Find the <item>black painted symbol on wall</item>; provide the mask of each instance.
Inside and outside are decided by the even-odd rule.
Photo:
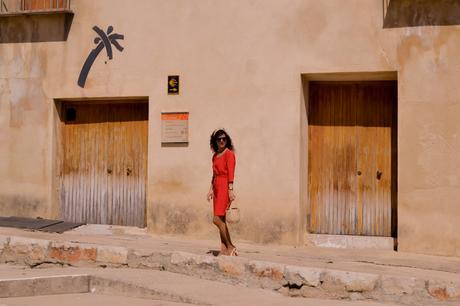
[[[98,45],[93,49],[88,56],[83,66],[78,79],[78,85],[83,88],[84,88],[87,77],[92,65],[97,57],[101,51],[105,48],[109,60],[113,59],[112,44],[118,51],[122,52],[124,48],[119,44],[117,40],[124,40],[124,35],[113,33],[113,27],[109,26],[106,33],[98,27],[94,25],[93,30],[99,35],[94,39],[94,43]]]

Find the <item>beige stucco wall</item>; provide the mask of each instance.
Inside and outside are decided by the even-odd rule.
[[[210,222],[211,208],[205,197],[211,178],[209,136],[216,127],[225,127],[234,139],[237,151],[236,191],[244,220],[232,229],[240,239],[281,243],[298,243],[305,227],[306,170],[305,111],[301,75],[322,73],[398,71],[398,180],[399,249],[406,251],[460,256],[460,209],[456,199],[460,194],[458,169],[460,161],[456,154],[460,146],[458,119],[460,115],[459,87],[460,65],[457,55],[460,44],[460,26],[382,29],[382,4],[380,0],[327,0],[235,0],[174,0],[164,1],[80,0],[71,2],[75,14],[67,42],[0,44],[0,215],[57,216],[53,168],[54,160],[54,98],[149,97],[148,226],[151,231],[185,234],[218,238]],[[84,61],[94,45],[94,24],[104,29],[112,24],[114,31],[125,35],[123,53],[114,50],[114,59],[105,63],[106,57],[103,51],[92,67],[85,88],[78,87],[76,82]],[[160,112],[176,110],[190,112],[189,147],[160,147]],[[181,76],[181,94],[177,96],[166,95],[166,79],[171,73]]]

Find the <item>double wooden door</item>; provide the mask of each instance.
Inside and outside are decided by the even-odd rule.
[[[82,222],[98,224],[112,224],[145,227],[147,157],[148,103],[116,103],[94,102],[84,104],[67,104],[63,106],[63,130],[62,134],[63,152],[61,198],[61,215],[64,220],[76,222]]]
[[[309,230],[313,233],[382,236],[391,236],[396,226],[396,118],[394,114],[397,96],[396,83],[392,81],[351,83],[341,82],[311,82],[309,89],[309,105],[308,109],[309,131],[309,192],[310,214]]]

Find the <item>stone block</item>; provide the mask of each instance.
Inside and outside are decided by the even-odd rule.
[[[197,256],[193,257],[193,263],[202,267],[213,267],[217,266],[217,258],[213,256],[205,255],[195,255]]]
[[[171,264],[176,265],[190,265],[194,264],[195,260],[194,258],[199,255],[183,252],[177,251],[171,254]]]
[[[127,256],[140,257],[150,257],[154,255],[154,252],[150,250],[140,249],[130,249],[129,251],[129,255]]]
[[[153,251],[143,250],[142,249],[138,250],[131,249],[128,253],[128,266],[132,268],[143,268],[158,269],[162,269],[164,260],[162,255],[158,256]]]
[[[360,293],[356,292],[352,292],[349,297],[351,301],[358,301],[363,300],[366,298]]]
[[[103,264],[114,265],[126,265],[128,261],[128,249],[127,249],[123,247],[111,246],[98,246],[97,249],[96,261],[99,263]]]
[[[262,261],[250,261],[248,264],[249,269],[255,276],[260,277],[266,277],[272,279],[276,281],[281,281],[284,277],[284,273],[285,265]]]
[[[429,280],[427,285],[427,289],[430,295],[435,298],[439,300],[448,300],[452,299],[456,300],[460,300],[460,283],[457,283],[445,281]]]
[[[320,287],[315,287],[305,286],[301,286],[303,287],[299,289],[299,291],[302,297],[311,298],[329,298],[328,292],[320,289]]]
[[[51,241],[45,240],[20,237],[11,237],[9,243],[8,247],[9,255],[15,257],[19,257],[23,259],[28,263],[44,261]]]
[[[52,260],[61,263],[65,263],[72,264],[83,261],[84,262],[95,262],[97,255],[97,247],[95,246],[84,244],[63,242],[52,242],[49,248],[48,254],[48,258]]]
[[[8,246],[10,238],[8,236],[4,236],[0,235],[0,254],[2,253],[4,249]]]
[[[376,286],[377,282],[380,276],[375,274],[357,272],[353,272],[334,270],[326,270],[325,279],[334,283],[343,284],[347,292],[361,292],[372,291]]]
[[[383,275],[381,278],[381,288],[384,294],[391,295],[410,295],[414,294],[415,289],[417,285],[417,280],[413,277],[409,277],[389,276]]]
[[[241,276],[245,271],[245,269],[246,265],[249,261],[242,258],[226,256],[221,256],[217,258],[217,263],[219,271],[227,275],[235,277]]]
[[[213,256],[203,255],[199,255],[190,253],[182,252],[176,251],[178,252],[173,252],[171,255],[171,264],[175,265],[184,266],[192,266],[209,267],[213,267],[217,266],[217,258]]]
[[[290,284],[294,284],[298,286],[306,285],[312,287],[316,287],[320,285],[321,276],[324,270],[320,268],[305,267],[295,266],[286,266],[284,272],[284,276],[286,281]]]

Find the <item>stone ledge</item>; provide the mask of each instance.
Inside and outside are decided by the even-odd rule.
[[[73,265],[77,263],[94,263],[97,258],[97,249],[95,246],[83,244],[66,242],[51,242],[51,243],[48,249],[47,256],[52,262],[64,263]]]
[[[2,254],[4,249],[8,246],[10,239],[9,237],[0,235],[0,254]]]
[[[128,249],[123,247],[111,246],[98,246],[97,249],[96,261],[99,263],[103,264],[114,265],[127,265],[128,261]]]
[[[224,256],[218,257],[181,252],[158,252],[104,245],[100,246],[82,243],[70,242],[60,242],[38,239],[0,236],[0,262],[11,262],[33,266],[44,264],[55,264],[77,266],[94,266],[127,267],[163,270],[231,283],[239,283],[249,286],[274,290],[292,296],[317,297],[325,298],[357,300],[366,299],[384,302],[390,301],[411,305],[460,302],[460,283],[444,280],[424,279],[408,276],[403,277],[378,273],[368,273],[302,266],[296,266],[248,259],[243,257],[234,257]]]
[[[4,248],[2,254],[6,261],[19,261],[20,263],[24,263],[28,265],[32,265],[46,261],[46,257],[49,246],[51,242],[47,240],[18,237],[9,237],[9,242]]]

